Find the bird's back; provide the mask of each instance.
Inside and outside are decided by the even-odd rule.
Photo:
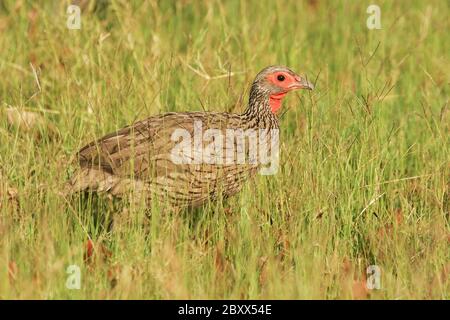
[[[246,128],[246,124],[241,115],[225,113],[191,112],[193,113],[168,113],[143,120],[108,135],[83,147],[78,153],[81,170],[72,180],[71,185],[74,190],[107,191],[117,196],[122,196],[133,188],[148,198],[168,199],[170,203],[179,206],[197,206],[220,195],[229,196],[239,191],[244,180],[255,173],[257,164],[229,162],[230,153],[235,158],[238,151],[237,140],[229,134]],[[219,136],[226,137],[222,140],[216,138]]]

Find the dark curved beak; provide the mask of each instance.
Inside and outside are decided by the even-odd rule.
[[[314,85],[310,82],[306,78],[298,76],[295,76],[296,82],[290,86],[290,89],[303,89],[312,90],[314,89]]]

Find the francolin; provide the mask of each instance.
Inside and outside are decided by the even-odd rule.
[[[270,66],[258,73],[251,87],[248,106],[242,114],[219,112],[172,112],[147,118],[101,138],[88,144],[78,152],[79,168],[68,184],[69,193],[84,191],[91,192],[106,192],[116,197],[122,198],[132,190],[135,197],[149,201],[167,201],[172,207],[197,207],[220,196],[227,197],[238,192],[246,180],[254,175],[262,165],[250,152],[261,147],[261,139],[250,139],[251,133],[268,138],[274,136],[278,137],[279,122],[278,117],[282,100],[288,92],[298,89],[314,89],[312,84],[285,66]],[[269,142],[268,153],[275,153],[273,145]]]

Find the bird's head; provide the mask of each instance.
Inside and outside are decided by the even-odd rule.
[[[304,77],[297,74],[288,68],[283,66],[269,66],[259,72],[254,81],[252,87],[252,91],[257,95],[261,95],[265,99],[269,99],[270,108],[273,113],[277,112],[281,106],[281,101],[287,93],[294,90],[303,89],[311,90],[314,88],[313,84]]]

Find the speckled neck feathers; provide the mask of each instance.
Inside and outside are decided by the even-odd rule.
[[[255,128],[278,129],[279,127],[279,122],[277,116],[273,113],[269,102],[270,96],[270,92],[266,90],[260,86],[255,82],[252,86],[250,91],[249,102],[246,110],[242,115],[248,128]]]

